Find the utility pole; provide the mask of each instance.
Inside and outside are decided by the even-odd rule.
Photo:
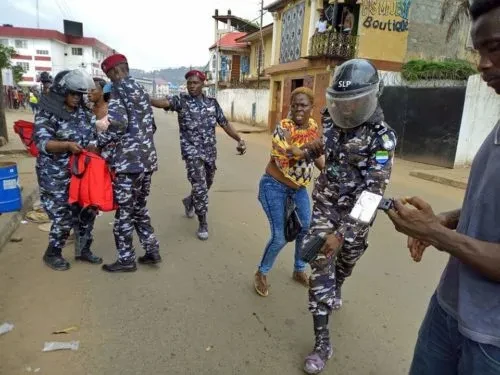
[[[36,9],[37,23],[37,27],[39,30],[40,26],[39,9],[39,0],[36,0]]]
[[[260,38],[261,40],[260,53],[258,53],[258,68],[257,73],[258,77],[257,78],[257,88],[260,89],[260,80],[262,65],[263,64],[264,50],[263,29],[263,20],[264,4],[264,0],[261,0],[260,15]]]

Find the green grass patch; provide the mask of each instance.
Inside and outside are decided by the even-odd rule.
[[[403,65],[402,72],[402,77],[407,81],[430,80],[467,80],[469,76],[477,74],[477,71],[472,64],[467,61],[461,60],[448,59],[443,61],[412,60]]]

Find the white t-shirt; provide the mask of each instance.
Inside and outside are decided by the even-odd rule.
[[[327,31],[327,28],[328,24],[326,20],[324,21],[318,20],[316,28],[317,28],[319,33],[323,33]]]

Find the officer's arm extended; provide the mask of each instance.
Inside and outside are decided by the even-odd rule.
[[[123,135],[125,135],[128,127],[128,116],[125,104],[120,98],[112,98],[109,103],[108,110],[108,116],[109,126],[107,130],[98,134],[97,139],[97,146],[101,148],[113,142],[118,142]]]
[[[41,112],[36,116],[35,123],[35,130],[33,138],[38,150],[43,153],[65,153],[67,152],[78,153],[82,151],[82,147],[75,142],[55,140],[56,135],[56,131],[54,127],[54,121],[51,115],[45,112]]]
[[[244,140],[240,137],[238,133],[235,129],[227,120],[224,114],[222,109],[217,101],[215,99],[216,115],[217,123],[222,127],[226,134],[238,142],[238,150],[244,154],[246,147]]]

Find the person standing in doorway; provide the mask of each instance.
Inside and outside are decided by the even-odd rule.
[[[101,122],[108,128],[97,135],[97,147],[103,149],[114,143],[111,158],[111,169],[115,175],[113,184],[115,200],[118,206],[115,216],[114,233],[118,254],[118,259],[115,263],[103,265],[103,270],[110,272],[136,272],[136,257],[133,242],[133,230],[137,231],[141,244],[146,254],[138,259],[139,263],[152,265],[160,263],[162,259],[159,253],[159,244],[153,229],[147,205],[147,199],[150,193],[152,176],[157,169],[157,155],[154,140],[155,124],[149,96],[139,84],[130,76],[128,63],[126,57],[120,54],[113,54],[102,62],[102,69],[113,83],[107,116]]]
[[[216,99],[207,97],[202,91],[206,78],[205,74],[197,70],[191,70],[186,75],[188,94],[182,94],[178,96],[171,96],[164,99],[151,100],[153,106],[169,111],[174,111],[178,113],[180,133],[181,153],[186,165],[188,179],[192,187],[191,193],[182,202],[184,206],[186,216],[192,218],[197,215],[199,223],[197,235],[200,240],[207,240],[209,236],[207,219],[208,205],[208,193],[213,183],[215,177],[217,152],[216,143],[216,129],[217,123],[232,138],[237,142],[237,150],[243,155],[246,151],[246,144],[234,128],[227,120],[219,104]]]

